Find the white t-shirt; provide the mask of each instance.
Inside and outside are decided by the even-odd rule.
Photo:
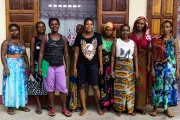
[[[134,45],[135,47],[134,41],[130,40],[128,43],[123,41],[119,38],[117,39],[116,48],[116,57],[121,57],[126,58],[133,59],[134,49]]]

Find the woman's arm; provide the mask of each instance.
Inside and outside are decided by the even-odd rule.
[[[44,54],[45,45],[47,40],[47,36],[46,34],[43,38],[43,40],[41,42],[40,51],[38,61],[38,70],[40,71],[38,71],[40,75],[42,75],[42,71],[41,67],[42,61]]]
[[[27,54],[26,49],[25,47],[24,58],[24,60],[26,64],[26,68],[29,69],[29,63]]]
[[[114,71],[113,73],[114,69],[114,66],[116,53],[116,46],[117,40],[115,40],[114,39],[113,44],[111,48],[111,76],[114,77]]]
[[[30,44],[30,63],[31,73],[34,73],[34,57],[35,43],[35,38],[33,37]]]
[[[6,62],[6,56],[9,45],[9,41],[7,40],[6,40],[2,43],[1,48],[1,59],[3,66],[5,70],[9,70],[8,69]]]
[[[79,47],[77,46],[75,46],[74,59],[74,76],[77,77],[77,62],[79,55]]]
[[[178,39],[176,37],[175,42],[175,52],[176,66],[176,77],[179,77],[179,59],[178,61],[179,57],[179,54],[178,56],[179,52]]]
[[[65,70],[66,74],[67,76],[68,74],[68,67],[69,69],[68,64],[68,49],[67,38],[63,36],[64,44],[64,57],[66,68]]]
[[[98,47],[98,55],[100,67],[99,70],[99,74],[102,75],[103,73],[103,69],[102,56],[102,45],[101,45],[99,46]]]
[[[133,44],[135,44],[134,49],[134,56],[132,57],[134,57],[135,71],[136,75],[136,79],[138,79],[138,58],[137,47],[135,43]]]

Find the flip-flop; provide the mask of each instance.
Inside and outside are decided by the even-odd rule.
[[[168,116],[170,118],[174,117],[175,116],[171,113],[167,111],[168,112],[164,111],[164,114]]]
[[[50,110],[48,114],[49,116],[54,117],[56,114],[56,110]]]
[[[68,110],[62,110],[64,111],[60,111],[67,117],[71,117],[72,115],[70,111]]]
[[[26,107],[20,107],[17,109],[25,112],[30,112],[30,109]]]
[[[42,109],[40,108],[36,108],[36,113],[38,114],[42,114]]]
[[[157,113],[158,112],[154,111],[149,114],[154,117],[155,117]]]
[[[13,108],[8,108],[7,113],[10,115],[14,115],[15,113]]]

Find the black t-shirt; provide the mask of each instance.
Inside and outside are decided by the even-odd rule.
[[[98,46],[102,45],[102,41],[101,36],[99,33],[94,32],[94,35],[90,38],[84,38],[82,34],[78,35],[77,36],[75,40],[74,46],[76,46],[80,48],[79,52],[78,63],[85,64],[98,64]]]

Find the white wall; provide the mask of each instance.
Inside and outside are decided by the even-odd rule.
[[[0,21],[1,25],[0,36],[0,46],[2,43],[6,38],[6,25],[5,10],[5,0],[0,0]],[[2,72],[3,66],[2,68],[1,59],[0,62],[0,96],[2,93]]]
[[[129,24],[132,30],[134,22],[135,21],[137,17],[142,16],[146,17],[147,9],[147,0],[129,0],[130,3],[129,8]]]
[[[146,16],[146,10],[147,4],[147,0],[128,0],[130,1],[129,10],[129,24],[131,28],[132,29],[134,21],[138,16]],[[5,34],[6,30],[5,11],[5,0],[0,0],[0,9],[1,7],[0,14],[0,21],[1,25],[0,38],[0,45],[6,38],[6,32]],[[2,73],[1,75],[2,71],[2,64],[0,64],[0,96],[2,93]],[[30,52],[28,48],[27,51],[29,57]],[[90,90],[90,95],[92,95],[92,90]]]

